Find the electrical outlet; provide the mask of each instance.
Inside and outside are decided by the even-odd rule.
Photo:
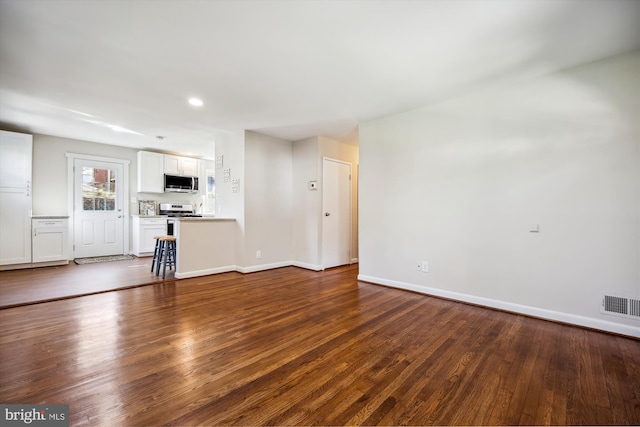
[[[424,272],[428,272],[429,270],[429,266],[427,261],[422,261],[421,266],[421,270]]]
[[[257,259],[261,259],[262,257],[262,255],[261,250],[257,250],[259,251],[256,251],[256,257]]]

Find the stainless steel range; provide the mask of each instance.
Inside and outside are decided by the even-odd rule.
[[[167,221],[167,235],[174,235],[174,231],[175,219],[171,218],[180,217],[202,217],[202,215],[196,214],[194,212],[194,206],[190,204],[166,203],[160,203],[159,215],[166,215],[169,217]]]
[[[200,217],[203,215],[195,214],[194,211],[194,206],[190,204],[161,203],[159,211],[160,215],[166,215],[170,217]]]

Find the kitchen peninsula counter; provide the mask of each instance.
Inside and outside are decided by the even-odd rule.
[[[178,220],[178,221],[197,222],[221,221],[229,221],[236,222],[235,218],[230,218],[210,217],[205,216],[201,217],[171,217],[171,219]]]
[[[194,277],[231,271],[235,271],[235,244],[238,224],[234,218],[208,217],[175,217],[174,234],[177,239],[176,278],[183,278]]]

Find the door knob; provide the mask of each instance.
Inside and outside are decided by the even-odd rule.
[[[327,217],[331,215],[329,212],[325,212],[324,216],[325,215]]]

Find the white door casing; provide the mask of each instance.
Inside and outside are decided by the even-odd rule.
[[[322,237],[322,265],[324,269],[342,265],[350,264],[351,258],[351,174],[351,163],[344,162],[323,157],[323,214]]]
[[[70,212],[72,212],[71,224],[74,258],[127,254],[129,250],[128,203],[128,172],[129,164],[128,160],[106,158],[67,153],[69,169],[69,194]]]

